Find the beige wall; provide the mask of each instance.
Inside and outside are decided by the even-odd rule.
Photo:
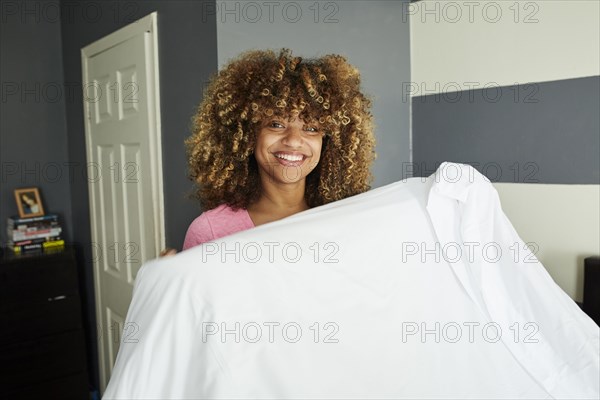
[[[577,301],[581,301],[583,296],[583,259],[588,256],[600,255],[600,185],[574,185],[507,183],[493,183],[500,196],[502,208],[521,238],[526,242],[534,242],[538,249],[536,255],[558,285],[571,297]]]
[[[600,75],[600,0],[573,1],[569,0],[499,1],[422,1],[411,4],[405,12],[410,20],[411,32],[411,82],[425,85],[426,90],[449,92],[468,89],[476,84],[482,87],[487,84],[498,86],[512,85],[516,83],[540,82]],[[424,89],[412,93],[418,95],[423,94]],[[462,89],[454,89],[455,83]]]

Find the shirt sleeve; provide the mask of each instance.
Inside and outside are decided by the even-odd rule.
[[[196,218],[190,225],[187,231],[184,241],[183,247],[182,251],[190,248],[212,240],[214,239],[214,234],[211,225],[207,216],[203,212],[203,214]]]

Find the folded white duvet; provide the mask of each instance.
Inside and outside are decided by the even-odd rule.
[[[598,399],[600,395],[600,330],[554,282],[515,231],[501,209],[497,193],[489,181],[470,166],[445,162],[432,176],[401,181],[187,250],[177,255],[147,262],[138,274],[126,324],[136,326],[135,338],[130,335],[121,345],[104,399],[324,398],[399,398]]]

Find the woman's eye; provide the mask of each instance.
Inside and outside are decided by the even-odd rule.
[[[318,133],[319,131],[319,129],[315,127],[307,127],[305,130],[311,133]]]
[[[271,127],[277,128],[281,128],[285,127],[281,123],[276,121],[272,121],[270,125],[271,125]]]

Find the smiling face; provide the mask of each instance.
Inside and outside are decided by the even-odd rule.
[[[261,179],[268,178],[275,183],[295,183],[303,181],[319,163],[323,139],[323,134],[318,124],[307,124],[299,118],[290,119],[281,117],[271,117],[264,121],[257,136],[255,155],[259,168]]]

